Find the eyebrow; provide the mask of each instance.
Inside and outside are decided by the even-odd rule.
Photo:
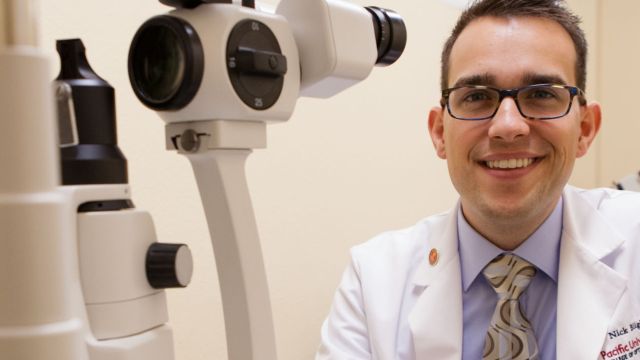
[[[522,86],[537,84],[550,84],[567,85],[567,82],[559,76],[550,74],[531,73],[527,73],[522,76],[521,85]],[[477,74],[460,78],[454,83],[452,87],[456,87],[473,85],[496,86],[496,76],[486,73],[483,74]]]
[[[488,72],[484,74],[478,74],[460,78],[454,83],[452,87],[456,87],[472,85],[481,85],[490,86],[495,84],[495,76],[489,74]]]
[[[548,84],[567,85],[567,82],[559,76],[550,74],[529,73],[524,75],[522,83],[525,85],[542,84]]]

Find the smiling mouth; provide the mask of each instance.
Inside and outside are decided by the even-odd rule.
[[[483,161],[482,163],[487,167],[491,169],[516,169],[525,168],[531,165],[536,162],[537,158],[520,158],[516,159],[509,159],[497,160]]]

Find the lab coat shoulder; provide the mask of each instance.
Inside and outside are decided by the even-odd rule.
[[[429,250],[442,237],[451,212],[447,212],[429,217],[406,229],[387,232],[381,234],[364,243],[354,247],[351,251],[351,256],[354,267],[359,276],[362,291],[365,299],[371,299],[370,304],[365,301],[364,305],[369,308],[374,307],[387,310],[383,312],[391,315],[389,309],[398,308],[406,290],[412,288],[412,282],[415,278],[418,268],[426,263]],[[397,314],[393,314],[393,319],[397,318]]]
[[[614,225],[621,224],[635,225],[640,224],[640,217],[637,212],[640,211],[640,192],[617,190],[608,188],[588,189],[583,189],[567,186],[565,193],[565,198],[572,200],[578,195],[606,218],[612,220]]]
[[[321,345],[316,359],[385,359],[412,358],[413,349],[410,345],[411,332],[407,320],[410,311],[418,295],[412,292],[413,287],[412,280],[420,264],[424,264],[429,247],[430,239],[442,232],[441,228],[450,214],[444,213],[429,217],[408,228],[383,233],[350,249],[351,261],[344,274],[335,296],[331,310],[323,326],[321,334]]]
[[[587,190],[575,188],[567,186],[564,193],[565,205],[565,228],[567,228],[565,233],[589,249],[606,264],[608,259],[618,258],[622,255],[637,257],[640,253],[640,193],[603,188]],[[609,264],[614,268],[616,264]]]
[[[639,305],[640,303],[640,192],[620,191],[608,189],[602,189],[598,192],[592,190],[591,201],[595,201],[594,206],[603,217],[610,225],[611,235],[603,238],[610,241],[603,246],[609,246],[614,249],[600,260],[605,264],[616,271],[628,280],[628,289]],[[621,242],[617,244],[610,239],[620,238]]]
[[[386,232],[376,236],[368,241],[356,246],[351,249],[351,257],[354,264],[365,278],[360,279],[364,282],[372,281],[379,285],[381,279],[395,282],[399,278],[407,278],[415,269],[419,263],[423,263],[431,240],[442,232],[441,227],[450,213],[442,213],[422,220],[413,226],[404,229]]]
[[[601,261],[611,268],[616,270],[621,276],[627,279],[627,290],[629,294],[630,301],[634,303],[633,306],[636,310],[634,321],[640,322],[640,193],[627,191],[618,191],[606,190],[599,199],[597,207],[610,224],[612,229],[616,231],[618,236],[623,239],[622,243],[613,251]],[[640,339],[640,330],[637,335]]]
[[[638,260],[640,253],[640,194],[609,189],[585,190],[567,187],[563,195],[564,207],[563,236],[561,245],[558,288],[557,359],[584,358],[593,358],[595,354],[609,353],[614,348],[640,337],[640,329],[631,332],[632,324],[640,324],[640,264]]]

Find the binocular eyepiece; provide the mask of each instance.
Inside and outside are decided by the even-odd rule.
[[[405,25],[401,17],[394,11],[373,6],[364,7],[371,13],[378,49],[378,57],[376,65],[382,66],[389,65],[396,61],[402,53],[406,44],[407,35]],[[160,0],[160,2],[171,7],[192,9],[202,4],[210,4],[214,3],[231,4],[233,0]],[[242,0],[242,6],[255,8],[255,0]]]
[[[369,6],[364,8],[371,13],[372,17],[378,52],[378,57],[376,63],[379,66],[385,66],[394,63],[402,54],[406,45],[407,37],[406,27],[402,18],[394,11],[373,6]]]
[[[233,0],[160,0],[160,2],[166,5],[177,8],[186,8],[191,9],[196,7],[202,4],[212,4],[214,3],[231,4]],[[255,8],[255,0],[242,0],[242,6],[248,7]]]

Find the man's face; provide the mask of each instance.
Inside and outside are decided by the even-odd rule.
[[[465,121],[452,118],[444,108],[434,108],[429,115],[429,129],[438,155],[447,161],[451,179],[460,196],[465,217],[476,228],[495,222],[506,221],[532,221],[540,224],[554,208],[571,173],[576,158],[585,154],[599,126],[599,109],[597,103],[580,107],[577,98],[573,99],[571,111],[562,118],[550,120],[529,120],[520,115],[513,98],[506,97],[493,118],[479,121]],[[449,87],[460,85],[486,85],[507,90],[537,83],[554,83],[576,86],[575,71],[576,55],[573,43],[568,33],[557,23],[546,19],[530,17],[499,18],[494,17],[482,17],[471,22],[461,34],[452,48],[449,71]],[[510,161],[516,168],[503,169],[494,167],[501,161]]]

